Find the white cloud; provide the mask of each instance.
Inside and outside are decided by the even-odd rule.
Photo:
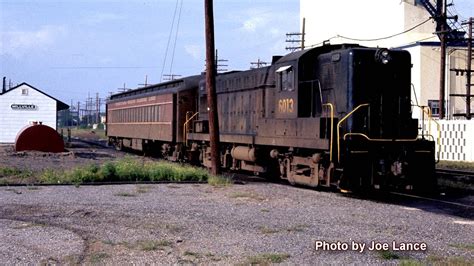
[[[0,33],[0,54],[10,54],[14,56],[18,56],[30,50],[41,50],[46,49],[54,44],[59,38],[67,33],[67,29],[65,26],[45,25],[35,31],[6,31]]]
[[[268,20],[265,19],[265,18],[257,16],[253,17],[252,17],[244,21],[242,27],[240,28],[244,31],[251,32],[256,32],[257,29],[265,26],[266,25]]]
[[[239,16],[239,22],[241,25],[240,30],[246,32],[254,33],[261,29],[266,27],[272,19],[271,13],[265,10],[257,10],[251,9],[253,10],[247,10],[243,16]]]
[[[90,26],[92,26],[112,21],[121,20],[125,19],[125,17],[124,16],[112,13],[97,13],[99,12],[95,13],[89,14],[82,18],[81,23]]]
[[[184,46],[185,52],[190,55],[191,55],[192,58],[196,60],[199,60],[203,58],[203,52],[204,48],[200,45],[190,44]]]

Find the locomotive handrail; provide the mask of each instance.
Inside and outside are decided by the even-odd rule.
[[[343,140],[346,140],[346,137],[351,136],[361,136],[370,141],[386,141],[384,142],[391,141],[399,142],[406,141],[417,141],[418,139],[418,135],[416,138],[410,139],[374,139],[367,136],[366,134],[362,133],[347,133],[343,135]]]
[[[436,162],[437,164],[440,160],[441,144],[440,137],[441,139],[441,127],[439,123],[434,119],[433,119],[432,115],[431,108],[427,106],[422,106],[424,107],[420,107],[428,116],[429,120],[429,132],[431,135],[431,124],[430,122],[432,121],[436,124],[437,128],[438,135],[437,138],[437,147],[438,145],[437,157],[438,157]],[[425,112],[425,110],[426,109],[429,111]]]
[[[429,106],[425,106],[413,105],[414,106],[420,108],[420,109],[422,113],[422,119],[421,124],[422,128],[421,129],[421,135],[423,139],[424,137],[424,124],[425,126],[424,114],[428,114],[428,132],[430,136],[432,136],[431,131],[431,121],[432,121],[436,124],[437,128],[437,132],[438,132],[436,140],[437,144],[437,157],[438,157],[436,161],[438,163],[440,159],[441,145],[441,140],[440,142],[441,134],[441,127],[439,123],[432,117],[431,109]],[[433,140],[434,142],[434,138],[433,136]]]
[[[334,105],[331,103],[326,103],[322,105],[324,106],[328,106],[330,110],[331,125],[330,130],[331,133],[330,138],[330,162],[332,162],[333,144],[333,129],[334,111]]]
[[[363,107],[371,105],[368,103],[364,103],[366,104],[361,104],[354,109],[345,116],[338,122],[337,127],[337,144],[338,160],[338,164],[340,161],[340,126],[342,123],[343,122],[355,112],[362,107]]]
[[[187,126],[190,121],[197,115],[200,113],[198,112],[197,112],[194,114],[189,118],[188,119],[188,114],[193,112],[190,111],[186,113],[186,120],[184,124],[183,125],[183,139],[186,147],[187,145]]]

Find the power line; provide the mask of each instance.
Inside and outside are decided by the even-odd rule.
[[[340,35],[336,35],[336,37],[338,37],[349,40],[356,41],[376,41],[383,40],[395,37],[409,32],[423,25],[429,21],[433,19],[430,17],[424,21],[402,32],[388,36],[379,38],[369,39],[360,39],[347,37]]]
[[[172,22],[170,31],[169,35],[165,52],[165,55],[163,63],[162,70],[160,76],[160,83],[162,80],[163,75],[165,68],[169,47],[171,40],[174,27],[175,23],[176,13],[177,13],[179,0],[176,0],[175,10],[174,10]]]
[[[50,67],[50,69],[156,69],[160,67],[146,66],[60,66],[58,67]]]
[[[183,0],[181,0],[181,2],[179,10],[177,24],[175,33],[175,37],[174,42],[172,54],[170,66],[170,73],[172,73],[173,69],[174,58],[177,41],[179,29],[181,14],[183,2]]]
[[[313,47],[320,46],[320,45],[331,41],[332,39],[341,38],[354,41],[374,41],[383,40],[395,37],[409,32],[423,25],[434,18],[430,17],[429,18],[422,22],[402,32],[395,34],[389,36],[371,39],[360,39],[347,37],[340,35],[336,35],[326,40],[313,45],[307,47]]]

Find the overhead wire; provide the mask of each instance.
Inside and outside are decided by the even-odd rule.
[[[308,46],[309,48],[319,46],[324,43],[327,42],[331,41],[332,39],[341,38],[354,41],[376,41],[383,40],[395,37],[409,32],[423,25],[434,18],[430,17],[429,18],[422,22],[402,32],[388,36],[384,37],[369,39],[364,39],[352,38],[344,36],[338,34],[338,35],[333,36],[326,40],[313,45]]]
[[[434,18],[430,17],[429,18],[422,22],[410,28],[399,33],[384,37],[379,38],[367,39],[360,39],[348,37],[340,35],[337,35],[337,37],[349,40],[358,41],[376,41],[383,40],[395,37],[409,32],[423,25]]]
[[[172,75],[173,64],[174,62],[174,58],[177,42],[178,35],[180,22],[182,8],[183,4],[183,0],[181,0],[178,16],[177,24],[175,33],[175,37],[174,42],[172,54],[170,66],[170,69],[169,74]]]
[[[172,24],[171,22],[171,27],[169,35],[165,52],[165,55],[163,63],[162,70],[160,76],[160,83],[162,80],[163,75],[166,65],[167,57],[170,43],[171,41],[173,31],[175,23],[176,14],[178,9],[179,0],[176,0],[176,3],[173,15]]]

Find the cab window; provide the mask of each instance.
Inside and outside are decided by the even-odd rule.
[[[276,72],[278,79],[278,85],[280,90],[283,91],[293,91],[294,89],[294,74],[293,67],[290,65],[286,66],[279,67],[276,71]]]

